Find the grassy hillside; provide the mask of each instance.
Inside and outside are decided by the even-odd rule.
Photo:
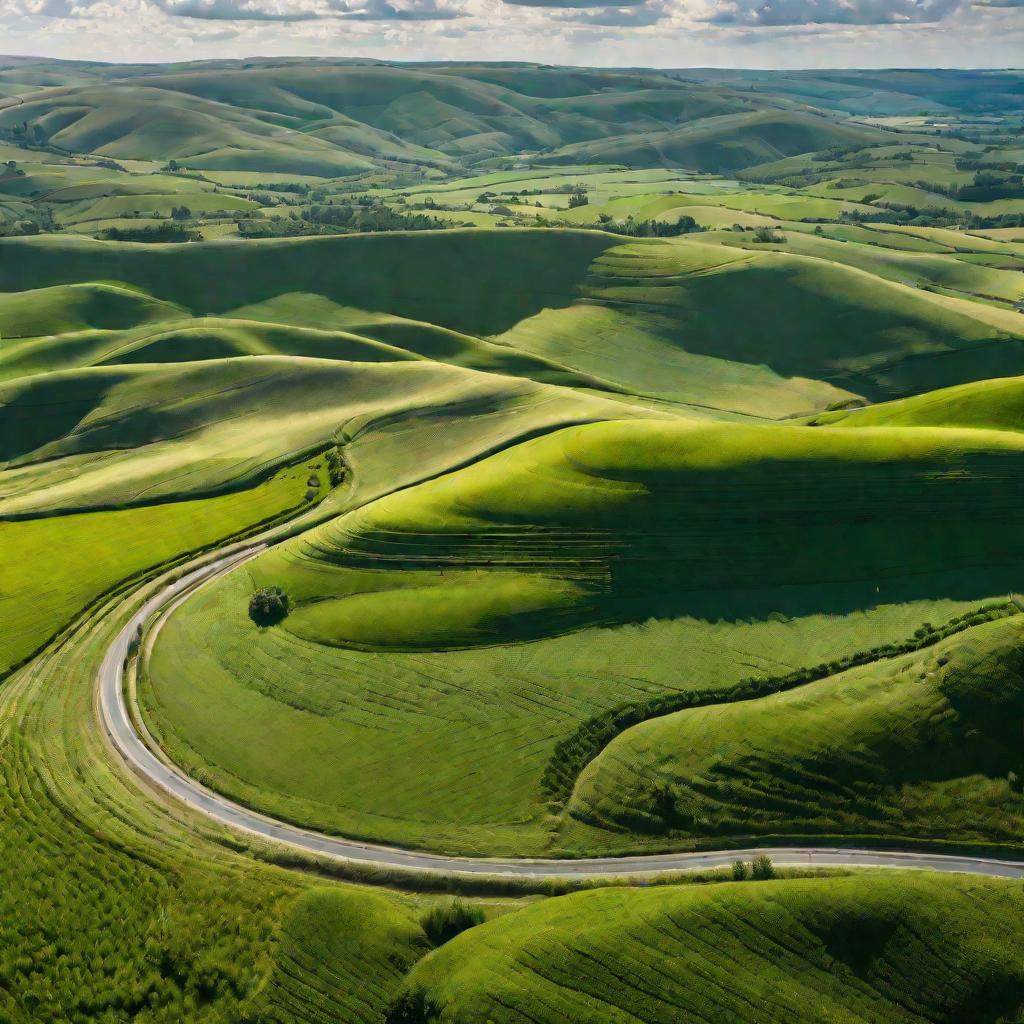
[[[299,897],[288,911],[274,965],[266,987],[258,1000],[260,1018],[283,1024],[381,1024],[387,1007],[406,971],[429,950],[429,944],[417,920],[394,899],[352,889],[332,888],[311,889]]]
[[[830,585],[829,607],[849,611],[882,581],[917,578],[922,595],[935,584],[926,577],[945,570],[989,567],[1021,556],[1012,543],[1022,447],[1019,435],[1002,432],[864,431],[653,422],[594,424],[531,441],[442,479],[399,493],[327,523],[254,564],[255,580],[286,586],[296,607],[283,628],[311,641],[378,649],[436,648],[510,641],[607,621],[641,621],[653,615],[735,614],[750,600],[750,611],[800,610],[775,592],[736,600],[736,592],[807,584]]]
[[[743,250],[707,243],[698,235],[694,241],[630,243],[604,252],[591,266],[581,302],[528,317],[496,340],[544,356],[638,392],[700,404],[716,405],[768,416],[781,416],[803,404],[834,404],[855,394],[878,400],[990,376],[997,366],[1010,373],[1024,358],[1020,317],[1012,312],[924,292],[836,262],[781,252]]]
[[[613,741],[582,773],[569,804],[569,815],[594,829],[662,837],[738,837],[774,835],[856,836],[871,835],[964,842],[997,840],[1014,845],[1022,840],[1020,780],[1024,767],[1016,732],[1024,705],[1021,621],[1020,617],[977,627],[923,652],[852,670],[772,696],[680,712],[637,725]],[[589,834],[588,829],[570,822],[568,830]]]
[[[787,156],[821,150],[838,145],[864,145],[882,138],[882,134],[860,126],[844,125],[818,115],[787,111],[764,110],[711,117],[693,124],[662,131],[649,131],[568,145],[542,158],[547,163],[621,163],[630,166],[681,166],[714,173],[727,173]]]
[[[210,243],[199,246],[144,246],[128,243],[106,243],[64,236],[0,240],[0,255],[5,265],[5,287],[13,291],[59,284],[114,280],[141,288],[157,298],[182,305],[195,314],[220,314],[280,296],[316,294],[344,306],[380,311],[472,334],[496,334],[545,307],[568,304],[592,259],[617,242],[613,237],[592,232],[450,231],[256,241],[250,244]]]
[[[452,367],[426,360],[367,362],[274,356],[160,364],[118,365],[27,376],[0,386],[0,516],[17,517],[133,505],[201,496],[251,486],[285,463],[324,450],[338,441],[346,444],[352,473],[347,482],[364,500],[473,459],[525,437],[571,423],[635,416],[665,417],[661,412],[530,381]]]
[[[936,391],[859,410],[829,413],[815,419],[839,426],[862,427],[880,426],[943,427],[1019,431],[1024,420],[1024,381],[1017,377],[1007,377],[977,382]]]
[[[418,356],[555,383],[605,388],[657,399],[775,418],[827,407],[860,394],[876,400],[990,376],[994,366],[1024,369],[1019,318],[1008,310],[924,292],[875,275],[893,273],[871,252],[857,268],[788,252],[752,251],[701,240],[629,242],[595,231],[466,231],[404,234],[147,247],[59,237],[3,240],[12,255],[11,289],[48,282],[118,281],[134,303],[152,305],[131,314],[137,324],[151,322],[161,308],[176,321],[168,302],[196,316],[213,315],[360,334],[372,344],[224,324],[168,324],[165,333],[184,328],[190,333],[171,338],[151,330],[115,338],[73,337],[60,347],[36,344],[8,346],[0,365],[5,375],[77,363],[165,358],[183,350],[188,358],[270,351],[380,359],[376,341],[400,350],[393,357]],[[0,329],[15,336],[113,325],[112,321],[65,314],[65,322],[32,321],[50,292],[11,293],[0,301]],[[1010,272],[957,263],[962,279],[1010,278]]]
[[[1015,585],[1018,435],[995,431],[873,430],[642,421],[575,427],[522,443],[473,465],[355,509],[286,542],[215,585],[170,617],[157,642],[144,694],[149,723],[179,763],[241,800],[298,822],[365,837],[459,850],[524,853],[608,844],[607,836],[561,834],[542,782],[558,744],[603,710],[680,691],[723,690],[752,674],[774,676],[910,637],[926,622],[942,623]],[[282,624],[258,631],[244,613],[254,588],[283,585],[294,607]],[[265,734],[302,758],[265,759],[252,737]]]
[[[284,470],[256,488],[200,502],[179,502],[136,509],[60,516],[16,522],[0,522],[0,538],[5,554],[0,607],[9,626],[0,640],[0,674],[23,659],[73,619],[89,603],[115,585],[173,557],[205,546],[302,505],[310,465]],[[59,576],[45,569],[59,566]]]
[[[425,1019],[452,1022],[622,1024],[767,1019],[800,1022],[876,1020],[904,1024],[1012,1021],[1024,1003],[1024,976],[1017,951],[1023,941],[1020,886],[986,880],[939,880],[900,873],[829,879],[630,891],[601,891],[562,897],[473,929],[422,960],[406,981],[405,992],[421,991],[438,1013]]]

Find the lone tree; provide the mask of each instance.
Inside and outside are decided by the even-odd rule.
[[[248,610],[250,618],[258,625],[267,626],[275,624],[283,620],[289,612],[290,604],[288,596],[280,587],[272,586],[259,589],[255,592],[250,600]]]

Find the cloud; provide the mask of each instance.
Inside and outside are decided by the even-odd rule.
[[[98,0],[28,0],[22,5],[24,14],[53,18],[76,17],[84,16]]]
[[[724,0],[713,6],[712,10],[697,19],[720,26],[779,26],[808,24],[867,25],[926,23],[940,21],[960,7],[960,0]]]
[[[608,7],[608,0],[502,0],[506,4],[516,6],[522,6],[538,8],[563,9],[613,9]],[[621,0],[614,8],[642,6],[647,0]]]
[[[285,22],[292,23],[338,19],[350,21],[428,21],[449,20],[463,16],[459,10],[438,4],[437,0],[405,0],[401,4],[388,0],[282,0],[150,0],[159,9],[169,16],[209,21]],[[44,0],[49,3],[68,3],[72,0]]]
[[[292,22],[316,20],[323,15],[307,7],[299,7],[287,3],[261,4],[251,0],[152,0],[155,6],[166,14],[176,17],[215,21],[241,21]]]
[[[579,25],[607,27],[636,28],[653,25],[665,18],[667,13],[664,3],[654,0],[642,1],[631,6],[606,6],[593,9],[581,10],[562,14],[561,20]],[[505,0],[505,2],[514,2],[514,0]]]
[[[366,0],[360,5],[341,3],[336,0],[332,0],[331,7],[332,12],[349,21],[431,21],[450,20],[463,17],[465,12],[446,6],[441,6],[434,0],[416,0],[397,6],[389,0]]]

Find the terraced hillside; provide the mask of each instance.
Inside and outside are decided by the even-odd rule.
[[[1024,1014],[1021,931],[1024,492],[1024,249],[1018,73],[654,71],[280,58],[138,66],[0,58],[0,932],[0,1021],[15,1024],[417,1024],[808,1021],[1009,1024]],[[280,821],[242,830],[226,799]],[[127,755],[117,710],[157,768]],[[735,866],[651,878],[637,872],[702,863]],[[279,843],[281,821],[307,829],[298,845]],[[875,860],[932,872],[854,870]],[[356,863],[335,856],[347,841],[365,841]]]

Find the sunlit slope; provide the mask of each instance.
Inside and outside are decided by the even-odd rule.
[[[263,116],[229,105],[134,83],[97,85],[35,92],[19,105],[0,110],[0,127],[10,128],[27,120],[40,128],[51,143],[69,151],[93,153],[110,158],[165,161],[174,157],[187,166],[224,170],[238,169],[331,176],[357,173],[374,168],[374,162],[292,128],[287,118]]]
[[[1024,776],[1024,758],[1018,734],[1024,709],[1024,621],[1018,616],[968,630],[924,651],[857,668],[768,697],[678,712],[634,726],[616,739],[583,771],[570,802],[568,830],[593,837],[588,828],[673,838],[801,835],[876,836],[904,839],[1019,844],[1024,837],[1019,786],[1013,780]]]
[[[812,421],[847,427],[899,426],[974,428],[988,430],[1021,431],[1024,427],[1024,378],[1008,376],[942,389],[929,393],[865,408],[824,414]]]
[[[421,989],[446,1021],[490,1021],[496,1024],[645,1024],[769,1020],[806,1024],[884,1021],[894,1024],[953,1024],[1014,1019],[1024,1003],[1024,973],[1018,953],[1024,938],[1021,887],[1009,881],[878,874],[853,877],[657,889],[595,891],[558,898],[472,929],[422,960],[405,982],[406,991]]]
[[[111,284],[88,282],[21,291],[0,293],[0,336],[4,343],[0,359],[5,357],[12,340],[17,339],[57,335],[91,329],[117,330],[179,317],[182,313],[181,307],[159,300],[143,292]]]
[[[247,528],[303,506],[310,466],[301,465],[282,470],[269,480],[252,488],[199,501],[172,502],[140,508],[55,516],[15,522],[0,521],[0,607],[6,626],[0,637],[0,674],[22,661],[76,617],[91,602],[126,579],[184,553],[212,545]],[[41,511],[49,514],[55,509],[44,501]]]
[[[179,363],[112,366],[34,375],[0,385],[0,515],[19,516],[149,503],[247,487],[284,463],[342,442],[356,473],[348,482],[364,499],[463,463],[525,437],[567,424],[628,416],[665,416],[658,412],[528,380],[457,368],[426,360],[369,363],[296,357],[264,356]]]
[[[820,410],[861,395],[876,401],[1024,369],[1024,331],[1015,312],[921,290],[822,259],[771,251],[751,252],[698,239],[632,242],[599,232],[507,229],[274,240],[236,245],[212,242],[185,246],[137,246],[63,237],[0,240],[0,254],[11,257],[7,286],[12,290],[59,282],[122,281],[143,300],[174,304],[195,317],[218,316],[355,334],[412,355],[563,384],[595,387],[773,419]],[[164,331],[144,331],[123,338],[61,337],[57,346],[17,341],[0,360],[4,376],[56,367],[64,358],[79,363],[173,359],[181,341],[190,359],[268,350],[316,356],[355,352],[351,340],[300,337],[232,325],[175,324]],[[15,294],[10,319],[18,338],[26,331]],[[345,358],[378,358],[373,344]],[[162,336],[180,328],[190,332],[174,340]],[[240,341],[238,330],[261,336]],[[4,330],[5,308],[0,300],[0,330]]]
[[[269,317],[268,323],[236,316],[184,318],[176,315],[124,330],[72,329],[56,336],[32,337],[7,341],[0,350],[0,379],[89,366],[158,363],[166,364],[247,356],[281,355],[375,363],[417,360],[429,360],[486,372],[526,377],[535,381],[617,392],[616,386],[559,365],[544,357],[495,345],[488,341],[426,323],[335,306],[317,296],[290,296],[265,304],[265,312],[251,307],[252,315]],[[353,329],[304,327],[280,321],[294,303],[298,319],[317,320],[310,312],[321,312],[323,323],[344,325]],[[4,311],[0,303],[0,324],[4,323]],[[155,304],[158,311],[175,308]]]
[[[460,68],[292,63],[269,66],[177,66],[121,81],[65,83],[55,76],[56,88],[32,89],[21,106],[0,112],[0,126],[12,127],[25,119],[42,129],[49,140],[65,149],[131,159],[176,159],[187,167],[338,176],[379,169],[386,163],[450,168],[486,159],[645,132],[670,132],[687,125],[771,107],[773,103],[725,88],[680,81],[652,72],[581,72],[568,69],[492,68],[461,75]],[[760,128],[755,145],[737,146],[730,166],[745,165],[818,147],[824,138],[869,137],[865,128],[803,129],[789,124]],[[689,155],[699,162],[700,151],[679,146],[679,158]],[[639,159],[662,163],[663,154],[644,152]]]
[[[859,394],[874,401],[1024,370],[1024,330],[1018,314],[967,300],[928,293],[856,268],[790,253],[742,250],[696,240],[632,243],[611,249],[595,260],[583,290],[584,298],[568,307],[546,310],[516,325],[497,340],[620,383],[639,393],[741,409],[762,415],[781,416],[809,403],[821,408]]]
[[[1024,300],[1024,275],[1014,268],[1013,259],[1004,248],[1000,265],[989,266],[979,262],[976,254],[958,255],[953,252],[911,252],[882,246],[879,242],[890,240],[883,236],[864,234],[864,240],[840,240],[817,236],[810,232],[789,231],[777,248],[796,254],[853,267],[905,285],[934,288],[955,296],[964,295],[999,301],[1007,305]],[[713,237],[724,244],[743,245],[749,250],[756,249],[745,238],[722,232]],[[770,206],[761,195],[750,198],[752,206]],[[908,242],[921,241],[908,234],[903,234]],[[830,233],[838,229],[829,226]]]
[[[1023,436],[1000,431],[850,430],[788,426],[746,426],[722,423],[636,421],[577,426],[520,445],[456,473],[389,496],[324,524],[253,563],[256,581],[286,586],[297,607],[281,627],[312,641],[377,648],[435,648],[525,639],[590,624],[696,613],[707,617],[803,610],[808,597],[794,586],[819,586],[817,610],[847,611],[877,603],[896,587],[934,596],[932,575],[948,570],[985,570],[1024,556],[1024,545],[1015,540],[1021,517]]]

